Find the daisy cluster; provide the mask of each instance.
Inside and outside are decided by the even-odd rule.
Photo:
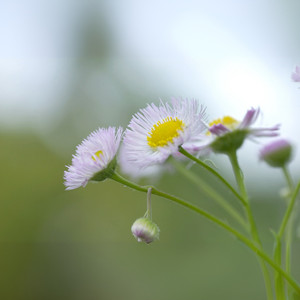
[[[185,159],[180,152],[181,148],[198,157],[207,155],[211,152],[226,153],[239,149],[246,138],[273,137],[278,135],[279,125],[268,127],[253,127],[260,114],[260,108],[252,108],[247,111],[244,118],[240,121],[228,116],[208,122],[205,108],[197,100],[179,99],[174,99],[169,103],[161,102],[157,105],[151,103],[133,115],[128,127],[124,132],[122,128],[109,127],[108,129],[100,128],[88,136],[77,148],[71,164],[64,173],[65,184],[67,191],[85,185],[90,181],[100,181],[112,176],[115,170],[117,162],[123,172],[134,177],[151,172],[166,166],[165,162],[172,156],[176,159]],[[266,149],[274,149],[273,146]],[[268,156],[264,153],[263,157]]]

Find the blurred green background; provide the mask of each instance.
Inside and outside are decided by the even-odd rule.
[[[264,122],[270,124],[283,123],[282,132],[296,144],[299,140],[295,126],[299,113],[299,89],[288,79],[295,64],[300,62],[298,32],[299,19],[296,13],[299,9],[299,1],[251,1],[235,2],[179,1],[162,3],[155,1],[150,3],[135,1],[28,1],[1,1],[0,8],[0,224],[0,299],[70,299],[75,300],[114,299],[192,299],[265,299],[263,280],[256,258],[246,247],[205,219],[164,199],[153,197],[153,218],[161,229],[160,240],[150,245],[138,244],[129,231],[133,222],[146,211],[146,196],[109,180],[72,191],[64,191],[63,174],[78,143],[96,128],[112,125],[126,127],[133,113],[150,102],[167,101],[171,96],[194,97],[207,106],[210,119],[228,113],[240,120],[248,107],[260,105],[264,111]],[[258,162],[257,156],[259,145],[248,142],[240,152],[253,208],[266,249],[271,254],[273,238],[270,229],[278,227],[285,205],[278,195],[284,184],[281,174]],[[214,203],[178,173],[168,172],[157,178],[144,179],[142,183],[153,183],[159,188],[186,199],[231,223],[230,218]],[[210,183],[235,205],[231,195],[217,181],[194,165],[192,169]],[[211,156],[221,172],[233,183],[231,171],[225,157]],[[293,269],[295,277],[300,280],[299,256],[300,242],[296,236],[293,247]],[[295,152],[295,160],[291,169],[294,177],[299,178],[299,158]]]

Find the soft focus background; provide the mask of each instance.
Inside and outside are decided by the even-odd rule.
[[[150,245],[138,244],[132,236],[129,228],[134,220],[144,214],[146,207],[145,196],[109,181],[66,192],[63,185],[63,173],[66,164],[70,164],[76,145],[94,129],[110,125],[126,127],[133,113],[150,102],[167,101],[173,96],[195,98],[205,105],[210,119],[229,114],[241,120],[247,108],[260,106],[264,114],[258,123],[267,125],[282,124],[282,135],[299,145],[300,85],[292,82],[290,75],[296,64],[300,64],[299,16],[300,2],[295,0],[153,1],[126,0],[122,1],[22,0],[0,1],[0,255],[0,298],[8,300],[59,299],[85,300],[186,299],[265,299],[263,280],[255,257],[248,249],[210,222],[166,200],[153,197],[153,216],[161,231],[160,240]],[[277,228],[284,211],[284,203],[278,196],[279,190],[285,186],[281,173],[259,162],[257,156],[259,145],[248,141],[240,152],[240,156],[256,217],[267,249],[272,252],[272,236],[269,228]],[[173,173],[143,180],[195,203],[226,220],[231,221],[221,209],[178,174]],[[300,281],[300,241],[295,236],[293,268],[295,277]],[[224,156],[210,157],[220,169],[233,182],[229,165]],[[193,165],[193,170],[206,178],[231,201],[231,195],[216,181]],[[294,161],[291,170],[294,177],[299,178],[299,155],[296,147]]]

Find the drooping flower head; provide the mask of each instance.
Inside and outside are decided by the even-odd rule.
[[[272,137],[278,135],[279,125],[277,125],[270,127],[263,127],[253,128],[252,126],[256,121],[260,113],[260,109],[258,108],[256,109],[252,108],[248,110],[242,121],[240,122],[229,116],[226,116],[221,119],[213,120],[208,126],[208,130],[207,134],[208,138],[208,144],[210,148],[216,152],[226,153],[229,151],[236,150],[240,148],[246,138],[257,137]]]
[[[195,100],[181,100],[173,99],[171,105],[162,103],[158,106],[151,104],[134,115],[130,122],[128,128],[125,132],[124,137],[121,157],[131,163],[140,168],[162,163],[171,155],[178,155],[178,147],[182,145],[187,150],[191,152],[198,151],[197,144],[200,139],[205,128],[203,121],[205,114],[204,108]],[[122,160],[119,162],[122,164]]]
[[[131,228],[132,233],[139,243],[140,242],[144,242],[148,244],[158,239],[159,237],[159,231],[160,233],[159,227],[148,218],[144,217],[137,219],[133,224]]]
[[[71,190],[83,186],[83,187],[90,181],[101,181],[109,177],[115,169],[116,164],[116,160],[115,158],[120,144],[123,128],[108,127],[110,128],[100,128],[89,135],[81,144],[77,146],[75,155],[73,155],[71,166],[67,166],[68,170],[64,172],[65,185],[67,190]]]
[[[283,167],[291,160],[292,156],[292,146],[290,142],[284,139],[280,139],[271,142],[266,145],[260,150],[260,154],[259,155],[260,159],[265,161],[268,164],[273,167]]]
[[[293,73],[292,71],[291,78],[294,82],[300,82],[300,66],[296,66],[295,69],[295,70]]]

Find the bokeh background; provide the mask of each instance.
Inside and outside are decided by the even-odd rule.
[[[158,197],[153,197],[153,216],[161,231],[160,240],[150,245],[138,244],[132,236],[129,228],[134,220],[144,214],[146,207],[145,195],[125,188],[110,180],[66,193],[63,184],[63,173],[66,164],[70,164],[76,145],[94,129],[110,125],[126,127],[133,113],[150,102],[167,101],[173,96],[195,98],[205,105],[210,119],[229,114],[241,120],[247,108],[260,106],[263,112],[260,122],[266,125],[282,124],[281,134],[299,146],[300,86],[290,80],[290,74],[300,61],[299,17],[300,5],[299,0],[191,1],[149,1],[127,0],[122,1],[22,0],[0,1],[0,289],[1,299],[13,300],[54,299],[90,300],[181,299],[264,299],[264,287],[261,273],[254,255],[245,247],[213,224],[189,211]],[[279,190],[285,186],[281,173],[277,170],[271,170],[257,159],[259,144],[247,141],[240,155],[255,215],[267,249],[271,254],[273,238],[270,229],[277,229],[286,204],[278,196]],[[143,179],[143,183],[153,183],[161,189],[185,198],[229,222],[230,218],[214,203],[177,172],[170,172],[159,176]],[[206,173],[194,166],[193,170],[208,181],[230,201],[235,202],[225,188]],[[224,156],[210,156],[221,172],[233,183],[230,167]],[[294,275],[300,281],[300,239],[295,236],[293,264]],[[296,147],[291,171],[294,178],[299,178],[299,155]]]

